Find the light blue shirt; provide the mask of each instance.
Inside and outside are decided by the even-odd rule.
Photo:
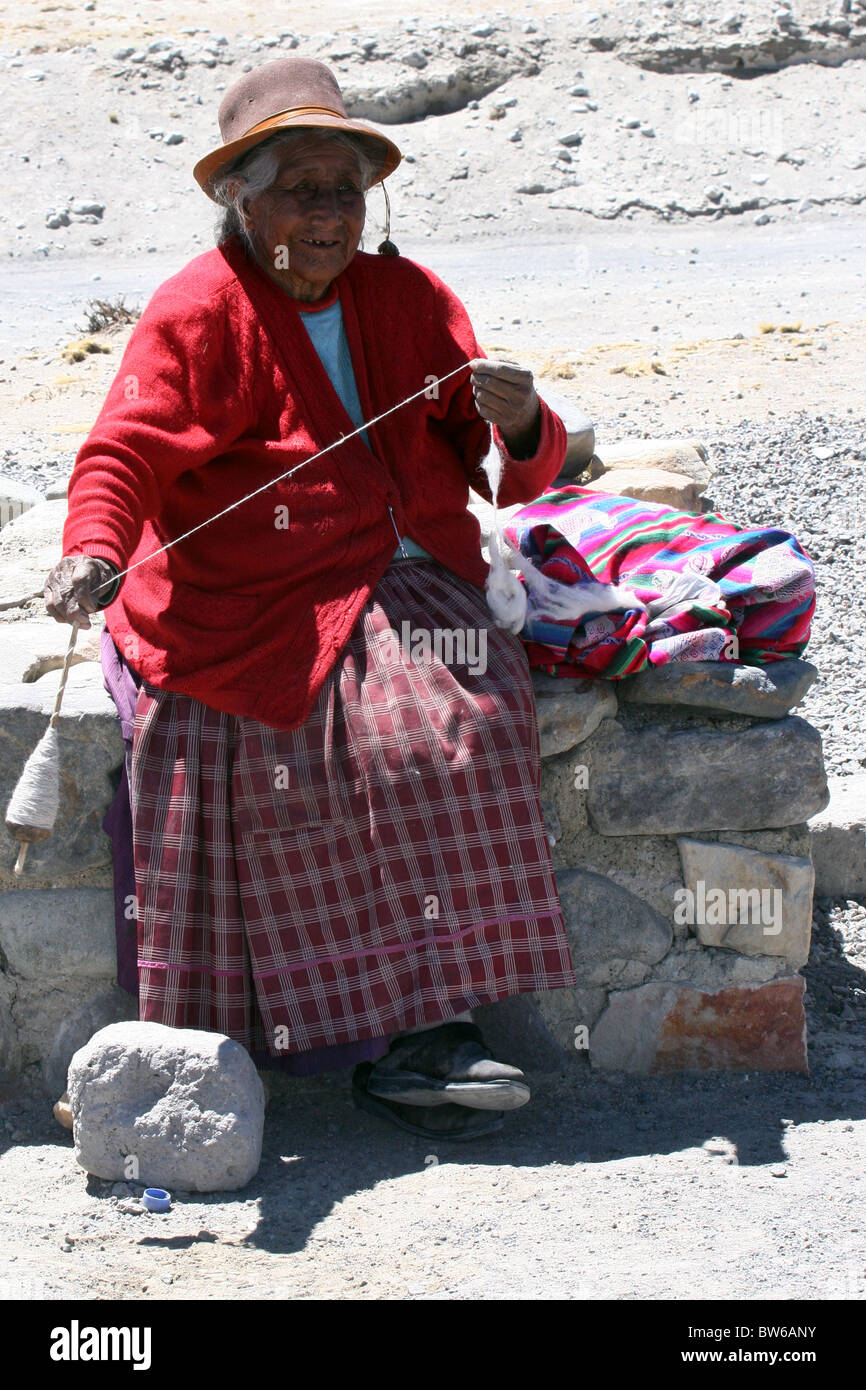
[[[320,359],[346,411],[357,429],[364,421],[346,335],[339,298],[325,309],[299,313],[301,318]],[[410,556],[430,558],[429,553],[405,535],[401,543]],[[369,448],[369,440],[365,429],[360,436]],[[392,559],[400,558],[403,552],[399,546]]]

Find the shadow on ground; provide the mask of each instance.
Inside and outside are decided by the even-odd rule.
[[[682,1075],[672,1078],[597,1078],[582,1069],[579,1075],[533,1077],[533,1103],[508,1117],[502,1133],[466,1143],[432,1141],[414,1137],[352,1107],[348,1072],[320,1080],[286,1081],[284,1093],[269,1106],[262,1163],[258,1176],[238,1197],[259,1201],[259,1221],[246,1243],[273,1253],[303,1250],[310,1233],[345,1196],[424,1169],[432,1155],[441,1163],[510,1168],[603,1163],[651,1154],[664,1154],[700,1147],[711,1140],[727,1141],[740,1165],[773,1165],[786,1160],[783,1141],[788,1125],[861,1118],[866,1114],[866,1074],[854,1077],[827,1070],[808,1078],[775,1073],[736,1076]]]
[[[761,1167],[786,1162],[785,1134],[793,1126],[866,1117],[866,1056],[861,1002],[866,996],[866,972],[845,954],[845,941],[824,912],[816,915],[812,955],[806,971],[812,1075],[785,1073],[697,1073],[641,1077],[593,1073],[584,1057],[565,1062],[566,1070],[552,1071],[530,1066],[538,1042],[508,1017],[510,1000],[499,1006],[505,1037],[513,1030],[509,1058],[525,1066],[533,1087],[532,1104],[507,1116],[501,1133],[464,1143],[417,1138],[353,1107],[350,1070],[310,1078],[274,1077],[273,1097],[267,1111],[261,1167],[254,1180],[238,1193],[196,1194],[196,1205],[258,1204],[257,1224],[243,1244],[273,1253],[303,1250],[311,1233],[343,1198],[394,1179],[421,1172],[430,1161],[495,1169],[593,1166],[656,1154],[667,1155],[708,1145],[740,1166]],[[72,1149],[72,1137],[55,1126],[49,1098],[22,1094],[20,1078],[0,1078],[0,1153],[14,1145],[51,1142]],[[146,1237],[141,1243],[170,1250],[217,1237],[203,1229],[198,1236]],[[109,1186],[89,1178],[88,1194],[108,1199]],[[491,1044],[502,1052],[503,1040],[491,1036]]]

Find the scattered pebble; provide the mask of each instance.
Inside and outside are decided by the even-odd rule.
[[[824,758],[828,774],[841,775],[866,769],[866,743],[859,700],[863,655],[860,591],[866,554],[866,420],[853,416],[817,416],[803,412],[784,421],[740,424],[736,429],[703,434],[717,469],[709,489],[717,512],[736,523],[780,527],[794,533],[816,567],[817,604],[804,659],[816,664],[821,674],[794,712],[811,722],[822,734]]]

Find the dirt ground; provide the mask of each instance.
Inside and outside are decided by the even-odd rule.
[[[866,1299],[863,1199],[866,1063],[862,1036],[851,1028],[830,1044],[823,1001],[828,957],[845,988],[862,990],[865,976],[844,936],[828,934],[823,964],[809,966],[812,1075],[596,1076],[578,1061],[562,1074],[530,1074],[534,1100],[491,1139],[434,1147],[353,1110],[347,1075],[279,1083],[268,1109],[261,1171],[245,1191],[202,1198],[178,1193],[168,1215],[134,1214],[133,1189],[90,1180],[75,1164],[71,1138],[53,1122],[49,1097],[6,1086],[0,1093],[0,1296],[12,1299],[555,1299]],[[662,73],[576,42],[573,29],[589,23],[589,4],[499,5],[516,34],[530,21],[551,35],[550,83],[519,76],[502,85],[527,112],[521,141],[496,144],[514,112],[478,123],[466,109],[394,127],[419,155],[397,200],[400,250],[434,269],[464,298],[485,350],[532,366],[540,384],[581,404],[604,441],[627,434],[686,435],[797,412],[866,414],[862,58],[827,67],[806,62],[729,86],[711,69]],[[29,2],[3,9],[1,66],[45,70],[40,80],[12,71],[4,101],[9,116],[0,167],[20,198],[0,211],[6,269],[0,321],[0,410],[6,459],[44,459],[54,472],[68,470],[117,367],[126,334],[94,336],[108,350],[70,364],[61,350],[80,334],[86,302],[95,295],[137,302],[211,240],[188,168],[212,137],[217,86],[240,71],[193,70],[205,106],[192,112],[186,141],[159,154],[146,129],[167,121],[164,89],[130,91],[130,79],[113,77],[109,51],[193,26],[220,25],[231,41],[283,25],[282,9],[223,3],[216,18],[203,0],[175,0],[164,19],[106,0],[97,6]],[[645,140],[620,131],[608,173],[589,149],[577,208],[550,207],[563,197],[514,193],[524,167],[541,167],[546,112],[579,69],[605,99],[586,116],[556,107],[559,125],[617,116],[638,99],[657,136]],[[779,148],[760,155],[739,147],[664,146],[666,114],[691,86],[726,109],[785,110]],[[393,8],[326,0],[307,30],[391,32]],[[107,203],[102,223],[45,232],[45,210],[88,191]],[[113,83],[123,138],[148,157],[112,166],[103,115]],[[485,6],[419,0],[413,14],[471,26],[491,18]],[[37,138],[54,100],[72,136],[58,186],[59,134]],[[467,164],[491,164],[477,192],[446,173],[465,147]],[[634,17],[671,16],[670,6],[610,6],[637,43]],[[736,211],[715,217],[704,186],[727,179]],[[771,223],[756,224],[750,199],[767,191]],[[64,88],[65,57],[80,44],[76,86]],[[691,213],[664,214],[664,181]],[[132,246],[140,221],[154,251]],[[597,195],[607,176],[615,206]]]
[[[599,441],[637,435],[700,437],[702,430],[804,410],[817,414],[864,413],[866,406],[866,220],[852,215],[784,229],[767,245],[767,229],[744,225],[586,229],[580,238],[581,285],[569,285],[575,247],[529,238],[519,247],[508,240],[480,246],[428,243],[405,251],[433,268],[464,299],[486,354],[513,359],[534,370],[540,392],[554,392],[577,403],[595,424]],[[75,451],[93,424],[131,329],[87,335],[104,350],[70,363],[62,351],[80,337],[87,304],[96,294],[138,306],[186,257],[146,265],[108,263],[101,283],[94,285],[81,261],[64,268],[15,268],[8,273],[0,340],[0,413],[6,422],[3,442],[12,458],[41,449],[41,458],[73,464]],[[29,326],[22,346],[21,320]]]
[[[352,1108],[346,1076],[282,1084],[267,1113],[264,1158],[257,1178],[241,1193],[179,1198],[167,1215],[127,1214],[124,1192],[87,1177],[75,1166],[70,1139],[51,1131],[47,1108],[31,1106],[16,1120],[28,1130],[0,1159],[5,1211],[0,1246],[0,1296],[34,1299],[190,1298],[724,1299],[866,1299],[862,1209],[865,1080],[861,1066],[857,1077],[829,1070],[809,1079],[773,1075],[600,1078],[585,1074],[537,1077],[534,1099],[499,1135],[464,1145],[434,1145],[392,1129]]]

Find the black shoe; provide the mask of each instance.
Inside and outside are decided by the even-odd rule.
[[[444,1104],[432,1111],[420,1111],[414,1107],[369,1094],[368,1081],[374,1065],[366,1061],[356,1066],[352,1080],[352,1098],[356,1107],[385,1119],[407,1132],[434,1140],[464,1141],[492,1134],[503,1128],[503,1115],[502,1111],[477,1111],[453,1104]]]
[[[367,1094],[412,1107],[440,1107],[453,1104],[474,1109],[500,1111],[515,1109],[529,1102],[530,1091],[523,1072],[515,1067],[495,1061],[478,1028],[472,1023],[450,1022],[435,1028],[394,1039],[386,1056],[374,1064],[367,1085]]]

